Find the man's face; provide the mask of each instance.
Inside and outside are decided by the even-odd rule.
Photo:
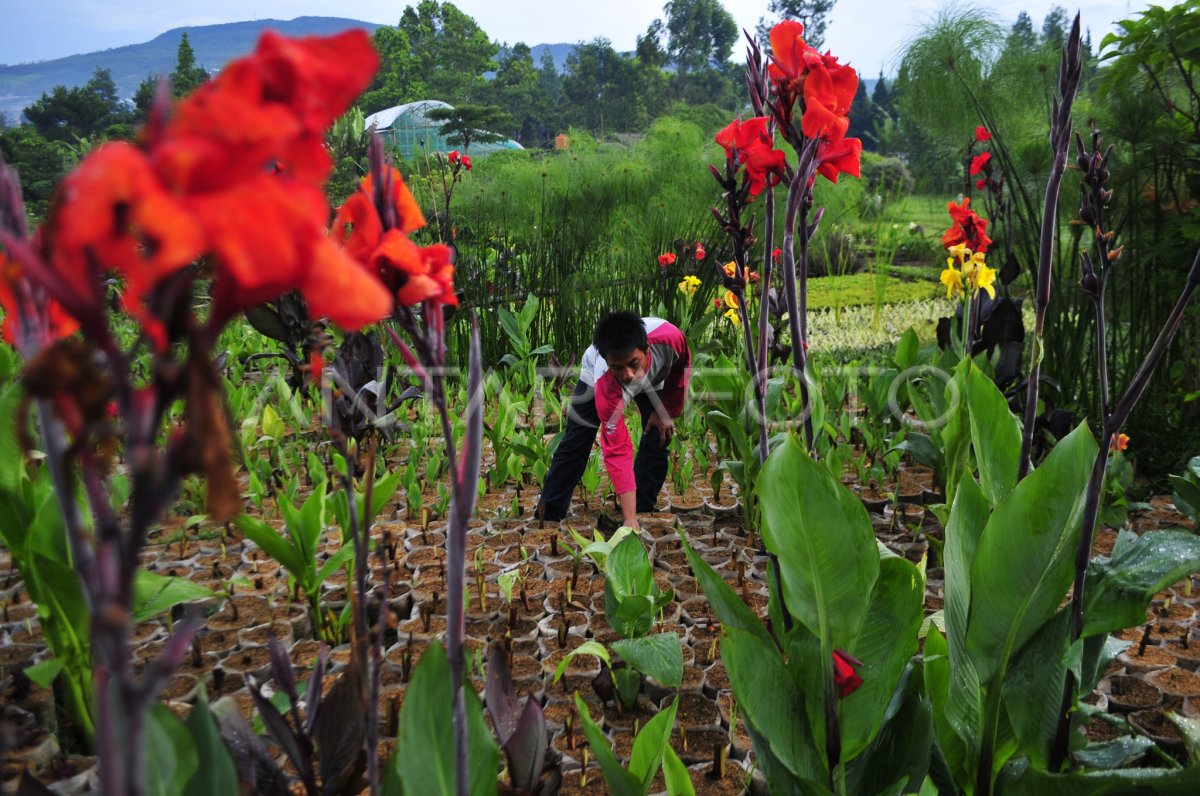
[[[647,352],[639,348],[635,348],[630,351],[611,355],[605,359],[609,369],[618,382],[625,386],[629,386],[645,377],[648,360]]]

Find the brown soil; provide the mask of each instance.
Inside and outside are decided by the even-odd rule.
[[[720,719],[719,712],[715,703],[711,698],[694,692],[680,694],[676,721],[677,725],[689,730],[709,728],[718,725]]]
[[[1157,708],[1152,708],[1129,714],[1128,718],[1132,726],[1139,731],[1160,742],[1170,745],[1181,745],[1183,739],[1175,725],[1166,718],[1165,711]]]
[[[1082,729],[1085,736],[1088,740],[1094,743],[1101,743],[1114,740],[1124,734],[1120,728],[1109,722],[1095,716],[1085,724]]]
[[[1200,696],[1200,677],[1194,673],[1177,667],[1173,667],[1150,674],[1147,681],[1157,686],[1169,697],[1183,697]]]
[[[222,662],[222,667],[233,672],[253,672],[269,665],[270,659],[269,650],[265,647],[247,647],[229,654]]]
[[[1173,666],[1176,662],[1176,658],[1166,650],[1156,646],[1147,646],[1144,650],[1139,650],[1139,644],[1134,644],[1117,658],[1132,672],[1145,671]]]
[[[1127,711],[1156,705],[1162,700],[1162,695],[1158,688],[1137,677],[1128,675],[1119,675],[1111,678],[1109,698],[1111,707],[1118,710]]]

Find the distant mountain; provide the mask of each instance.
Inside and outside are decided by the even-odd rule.
[[[287,21],[270,19],[171,29],[148,42],[40,62],[15,65],[0,65],[0,117],[9,125],[17,123],[23,110],[57,85],[71,87],[85,85],[97,67],[108,68],[122,98],[131,98],[142,80],[151,75],[169,74],[175,66],[177,51],[182,34],[186,31],[198,63],[214,73],[231,60],[251,52],[262,32],[269,28],[291,36],[312,35],[329,35],[353,28],[363,28],[373,33],[379,24],[344,18],[307,16]],[[549,50],[559,71],[564,71],[567,57],[575,44],[556,43],[531,46],[533,60],[537,66],[544,50]]]
[[[344,18],[308,16],[286,21],[270,19],[172,29],[147,42],[41,62],[0,67],[0,111],[11,125],[18,120],[23,109],[58,85],[83,86],[97,67],[108,68],[122,97],[131,98],[140,82],[150,75],[169,74],[175,66],[177,50],[182,33],[186,31],[198,63],[214,73],[229,61],[252,51],[261,33],[269,28],[291,36],[312,35],[329,35],[353,28],[364,28],[373,33],[379,24]]]

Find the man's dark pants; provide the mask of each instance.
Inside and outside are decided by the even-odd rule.
[[[573,393],[566,429],[556,450],[544,481],[540,503],[534,513],[544,511],[544,520],[555,521],[563,519],[568,512],[573,491],[580,481],[586,468],[600,423],[594,401],[594,388],[579,380]],[[642,419],[643,434],[637,448],[634,464],[636,487],[636,512],[642,513],[655,511],[657,497],[665,480],[668,466],[668,447],[663,443],[658,429],[649,428],[648,421],[655,409],[655,402],[645,393],[634,397]]]

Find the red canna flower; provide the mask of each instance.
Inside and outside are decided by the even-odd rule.
[[[460,154],[457,150],[453,150],[447,155],[447,159],[450,164],[456,164],[460,162]]]
[[[102,281],[96,277],[107,271],[116,272],[125,282],[124,304],[147,328],[152,324],[143,302],[160,281],[188,265],[206,249],[206,238],[192,211],[178,198],[169,193],[159,181],[143,151],[126,142],[112,142],[95,149],[63,181],[51,215],[41,231],[46,258],[66,289],[78,295],[86,305],[98,307],[103,304]],[[165,344],[163,337],[152,333],[152,339]]]
[[[777,260],[781,257],[782,253],[782,248],[775,248],[772,253],[772,259]]]
[[[309,359],[309,377],[312,382],[319,385],[322,379],[324,361],[321,351],[317,350],[313,350],[310,354]]]
[[[818,58],[808,57],[810,66],[804,85],[805,110],[802,119],[802,129],[805,135],[811,138],[825,137],[836,142],[844,137],[849,127],[848,114],[857,90],[858,82],[857,72],[851,66],[838,64],[837,59],[827,54]]]
[[[778,183],[786,165],[786,156],[783,151],[771,148],[770,143],[759,142],[745,150],[744,162],[749,183],[749,193],[751,197],[759,195],[768,185],[772,186]]]
[[[980,190],[982,190],[986,187],[987,183],[987,178],[985,177],[980,179],[975,183],[975,187]]]
[[[773,149],[773,139],[767,129],[767,117],[753,117],[745,121],[734,120],[716,135],[715,140],[726,150],[727,160],[736,157],[736,166],[745,165],[750,187],[750,196],[757,196],[769,182],[772,186],[777,183],[786,163],[786,156],[782,151]]]
[[[853,693],[863,682],[862,678],[857,674],[854,667],[864,665],[848,654],[840,650],[834,650],[833,655],[835,685],[839,688],[839,697],[844,698]]]
[[[696,260],[703,260],[706,255],[706,251],[700,241],[695,244],[695,250],[694,255]]]
[[[992,136],[988,130],[983,126],[977,126],[975,132],[976,141],[981,142],[986,142],[990,140]]]
[[[947,206],[954,224],[944,232],[942,239],[943,246],[947,248],[964,243],[974,252],[985,252],[992,241],[986,234],[988,221],[982,218],[969,208],[970,198],[965,198],[960,206],[950,201]]]
[[[660,268],[672,265],[676,262],[676,254],[669,252],[657,256],[658,264]]]
[[[978,174],[987,167],[991,157],[991,152],[984,151],[972,159],[969,172],[970,176],[974,176]]]
[[[839,174],[844,173],[854,177],[860,177],[862,142],[857,138],[843,138],[837,141],[823,140],[818,148],[817,156],[818,162],[817,171],[835,184]]]
[[[769,145],[771,141],[767,128],[767,117],[761,116],[745,120],[735,119],[715,135],[715,141],[724,148],[728,159],[732,159],[736,153],[740,155],[753,146],[764,142]]]
[[[469,156],[463,155],[461,159],[461,162],[464,168],[469,172],[472,168],[472,164],[471,160]]]

